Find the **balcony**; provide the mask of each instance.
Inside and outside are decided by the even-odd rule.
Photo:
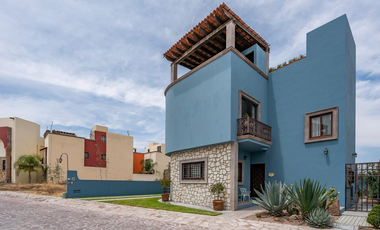
[[[253,118],[249,117],[246,117],[237,119],[238,125],[238,129],[237,138],[238,142],[242,144],[245,149],[253,151],[265,150],[272,145],[271,138],[272,137],[271,132],[271,127]]]

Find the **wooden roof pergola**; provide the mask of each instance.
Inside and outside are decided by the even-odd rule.
[[[251,28],[225,4],[223,3],[202,21],[186,34],[175,44],[167,51],[162,55],[169,61],[180,65],[190,69],[193,69],[225,49],[226,49],[227,35],[226,26],[232,22],[235,26],[234,31],[234,45],[237,50],[241,52],[253,45],[258,44],[265,52],[269,52],[269,44]]]

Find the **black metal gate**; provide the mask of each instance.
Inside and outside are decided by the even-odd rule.
[[[346,164],[346,190],[345,205],[345,209],[351,211],[363,211],[367,212],[371,210],[373,206],[380,204],[380,162],[372,162],[370,163],[366,163]]]

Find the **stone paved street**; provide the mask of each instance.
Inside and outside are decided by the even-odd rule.
[[[198,227],[172,222],[156,220],[148,218],[144,218],[144,215],[137,216],[125,213],[116,205],[110,205],[113,207],[107,207],[101,203],[97,203],[98,208],[93,209],[81,208],[66,204],[58,204],[52,200],[43,198],[31,199],[26,200],[21,198],[12,198],[0,193],[0,229],[77,229],[202,229]],[[74,201],[81,203],[78,199]]]
[[[295,226],[241,219],[246,216],[253,215],[256,211],[243,211],[229,212],[216,217],[151,209],[111,204],[92,201],[87,201],[76,199],[65,199],[53,197],[2,191],[0,194],[0,229],[105,229],[220,229],[224,230],[231,229],[260,229],[264,230],[271,229],[279,230],[302,229],[311,229],[313,228]]]

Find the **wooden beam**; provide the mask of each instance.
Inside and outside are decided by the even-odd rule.
[[[216,16],[218,15],[214,14],[214,18],[220,25],[223,24],[223,20],[222,22],[221,19],[218,17]]]
[[[208,32],[207,34],[207,31],[206,31],[200,27],[198,28],[199,30],[203,35],[203,36],[207,36]]]
[[[214,54],[218,53],[216,50],[212,50],[216,53],[214,53],[211,51],[210,50],[210,49],[204,46],[202,47],[199,48],[199,49],[211,56],[216,55]],[[207,46],[210,46],[206,44],[204,44]]]
[[[192,32],[193,37],[195,37],[199,42],[202,38],[198,36],[195,32]]]
[[[183,60],[190,64],[194,66],[197,66],[202,63],[198,63],[190,57],[189,56],[187,57],[185,58],[187,59]]]
[[[173,62],[175,61],[175,59],[170,57],[166,55],[165,57],[168,61]]]
[[[200,47],[208,41],[216,36],[225,29],[225,26],[231,21],[227,21],[209,34],[205,37],[199,41],[195,44],[178,58],[175,63],[179,63],[192,53],[194,52]],[[188,38],[186,39],[190,42],[191,39]]]
[[[217,37],[214,37],[216,38],[211,41],[213,42],[224,48],[225,48],[225,44],[224,44],[217,39]]]
[[[196,42],[190,38],[188,37],[186,38],[187,40],[192,46],[196,44]]]
[[[173,63],[171,65],[171,82],[175,81],[177,78],[177,64]]]
[[[180,54],[184,53],[185,51],[180,50],[179,48],[175,47],[175,51]]]
[[[173,56],[177,59],[179,56],[172,51],[169,52],[173,55],[171,56]]]
[[[197,62],[202,63],[206,60],[208,59],[200,60],[202,59],[198,59],[198,57],[192,55],[194,55],[194,54],[191,55],[187,58],[189,58]]]
[[[202,59],[202,61],[204,61],[208,59],[210,57],[204,56],[204,54],[198,49],[197,51],[190,55],[191,57],[191,55],[195,55]]]
[[[180,45],[182,48],[186,50],[190,48],[192,46],[189,46],[181,42]]]
[[[211,30],[215,30],[215,26],[207,20],[206,21],[207,25]]]
[[[249,47],[253,45],[251,44],[242,36],[237,32],[236,32],[235,36],[241,41],[247,45]]]
[[[257,36],[250,31],[239,21],[227,11],[224,9],[222,9],[222,11],[226,16],[234,21],[236,25],[237,25],[254,39],[258,43],[264,48],[265,48],[268,46],[260,40]]]

